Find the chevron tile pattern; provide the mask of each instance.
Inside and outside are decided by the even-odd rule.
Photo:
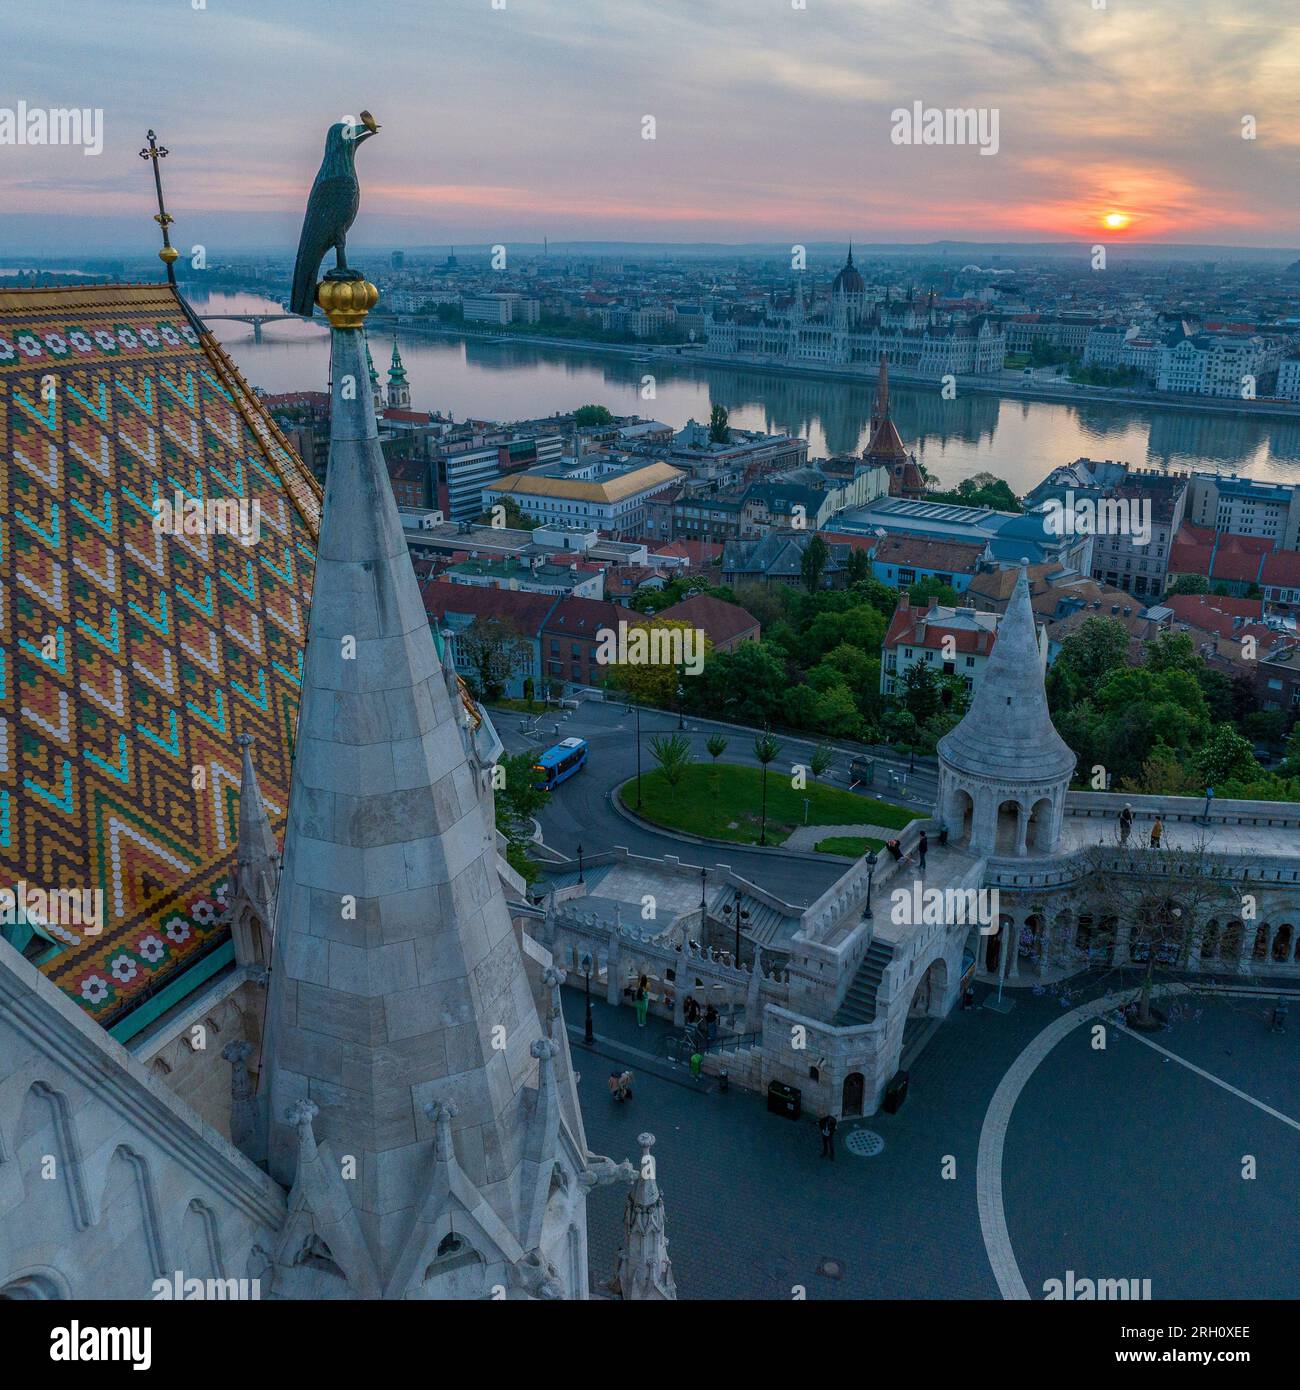
[[[92,1016],[110,1023],[226,933],[222,918],[236,835],[240,733],[256,738],[259,779],[278,826],[285,808],[320,509],[320,490],[219,346],[166,287],[98,286],[0,292],[0,887],[100,889],[106,924],[100,936],[70,931],[44,972]],[[226,534],[161,534],[155,531],[153,502],[184,499],[257,501],[262,535],[254,546]]]

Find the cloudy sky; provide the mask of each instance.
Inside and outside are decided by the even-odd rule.
[[[137,248],[151,212],[148,167],[135,156],[150,125],[172,152],[164,167],[179,245],[291,247],[328,123],[366,106],[385,128],[358,153],[364,200],[353,241],[434,245],[517,240],[797,241],[1096,240],[1109,215],[1111,239],[1300,246],[1300,9],[1295,0],[863,0],[50,0],[20,6],[12,0],[0,7],[0,113],[18,106],[103,108],[104,153],[0,145],[0,251]],[[892,111],[923,105],[997,109],[999,152],[990,158],[973,148],[892,144]],[[655,117],[655,140],[643,139],[643,117]],[[1254,117],[1256,139],[1242,139],[1244,117]]]

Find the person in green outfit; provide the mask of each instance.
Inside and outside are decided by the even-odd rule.
[[[703,1058],[702,1054],[698,1052],[693,1053],[690,1059],[690,1070],[693,1077],[698,1079],[701,1075]]]

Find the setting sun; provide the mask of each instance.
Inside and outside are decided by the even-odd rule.
[[[1108,229],[1117,230],[1127,227],[1132,220],[1129,215],[1119,212],[1110,212],[1103,217],[1103,223]]]

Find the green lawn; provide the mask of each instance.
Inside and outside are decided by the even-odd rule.
[[[695,762],[688,767],[676,788],[670,788],[658,768],[643,774],[641,816],[657,824],[699,836],[745,844],[758,843],[761,823],[761,769],[724,763],[715,767]],[[901,829],[920,813],[812,782],[800,791],[792,788],[789,772],[773,764],[768,771],[767,798],[767,843],[779,846],[800,825],[876,824]],[[636,785],[634,777],[619,790],[624,805],[635,811]],[[805,798],[808,804],[805,822]]]
[[[831,837],[817,842],[814,848],[819,853],[859,858],[869,851],[880,853],[884,847],[884,841],[870,837]]]

